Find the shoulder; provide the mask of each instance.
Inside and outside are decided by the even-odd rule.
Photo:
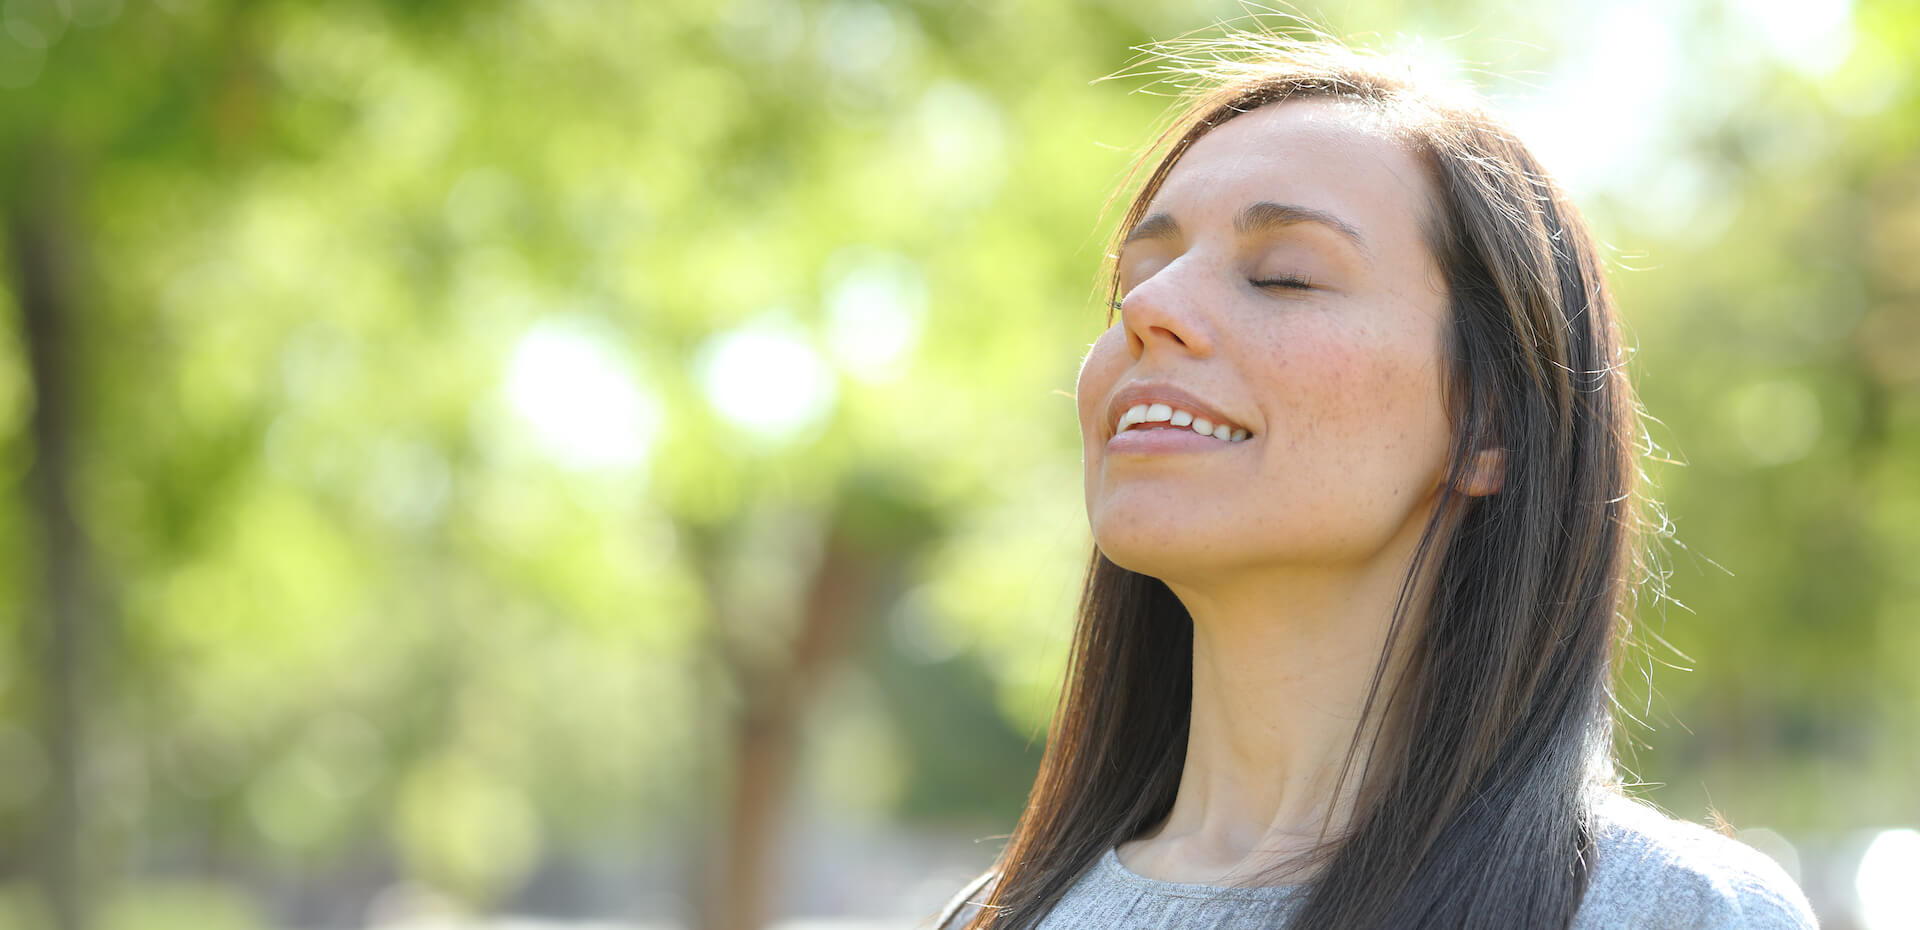
[[[1683,930],[1807,930],[1818,925],[1802,891],[1775,861],[1749,846],[1699,825],[1673,819],[1646,804],[1607,791],[1592,803],[1595,856],[1586,895],[1573,926],[1578,930],[1633,927]]]
[[[989,870],[971,881],[949,900],[934,919],[931,927],[935,930],[957,930],[965,925],[979,912],[991,893],[999,872]]]

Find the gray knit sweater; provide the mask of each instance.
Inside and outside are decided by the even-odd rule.
[[[1677,821],[1635,801],[1609,793],[1595,805],[1593,822],[1597,853],[1586,894],[1572,930],[1805,930],[1817,925],[1803,893],[1775,862],[1752,848],[1695,824]],[[1229,887],[1151,880],[1128,871],[1111,848],[1085,873],[1039,926],[1039,930],[1272,930],[1283,926],[1304,899],[1307,886]],[[985,901],[991,874],[973,882],[942,912],[938,930],[963,927]]]

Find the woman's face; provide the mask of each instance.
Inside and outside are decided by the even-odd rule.
[[[1422,234],[1422,218],[1433,199],[1431,184],[1416,156],[1348,103],[1312,100],[1267,106],[1227,122],[1199,139],[1175,166],[1120,252],[1122,310],[1085,359],[1077,386],[1088,512],[1097,545],[1117,565],[1172,582],[1200,583],[1274,569],[1359,569],[1410,553],[1443,481],[1451,430],[1442,397],[1447,306],[1441,276]],[[1146,423],[1127,412],[1145,404]]]

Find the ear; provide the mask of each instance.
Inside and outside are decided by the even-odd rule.
[[[1491,495],[1500,491],[1504,485],[1505,451],[1497,448],[1487,448],[1475,452],[1455,484],[1455,489],[1464,495],[1478,497]]]

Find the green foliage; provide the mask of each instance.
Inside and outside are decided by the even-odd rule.
[[[828,677],[801,770],[812,803],[867,815],[1006,825],[1033,772],[1087,555],[1071,395],[1078,352],[1100,332],[1101,209],[1166,100],[1094,79],[1125,67],[1132,46],[1238,13],[1230,4],[1117,3],[289,3],[11,3],[0,47],[0,204],[53,192],[75,253],[77,510],[101,567],[102,670],[93,681],[107,842],[133,872],[132,852],[325,870],[371,856],[475,905],[504,901],[545,856],[702,827],[726,762],[726,717],[755,696],[720,667],[769,668],[792,646],[811,571],[838,527],[881,575],[843,672]],[[1674,9],[1660,103],[1592,112],[1590,133],[1631,139],[1626,167],[1575,179],[1617,261],[1655,437],[1689,464],[1654,471],[1679,530],[1669,591],[1690,613],[1649,603],[1639,622],[1697,660],[1697,672],[1655,668],[1656,707],[1636,767],[1677,813],[1720,809],[1799,830],[1920,819],[1910,787],[1920,726],[1920,483],[1920,161],[1920,14],[1898,2],[1860,2],[1838,61],[1756,53],[1765,25],[1703,1]],[[44,787],[35,530],[24,490],[0,504],[0,594],[11,602],[0,666],[0,850],[24,849]],[[1418,47],[1443,68],[1459,58],[1511,75],[1583,60],[1597,12],[1553,17],[1511,2],[1399,3],[1350,4],[1331,27],[1384,37],[1471,34]],[[0,472],[19,481],[35,454],[16,268],[0,275]],[[254,926],[240,901],[203,888],[102,918],[107,927]],[[1572,90],[1494,81],[1488,92],[1519,103]],[[0,854],[0,879],[28,865]]]

